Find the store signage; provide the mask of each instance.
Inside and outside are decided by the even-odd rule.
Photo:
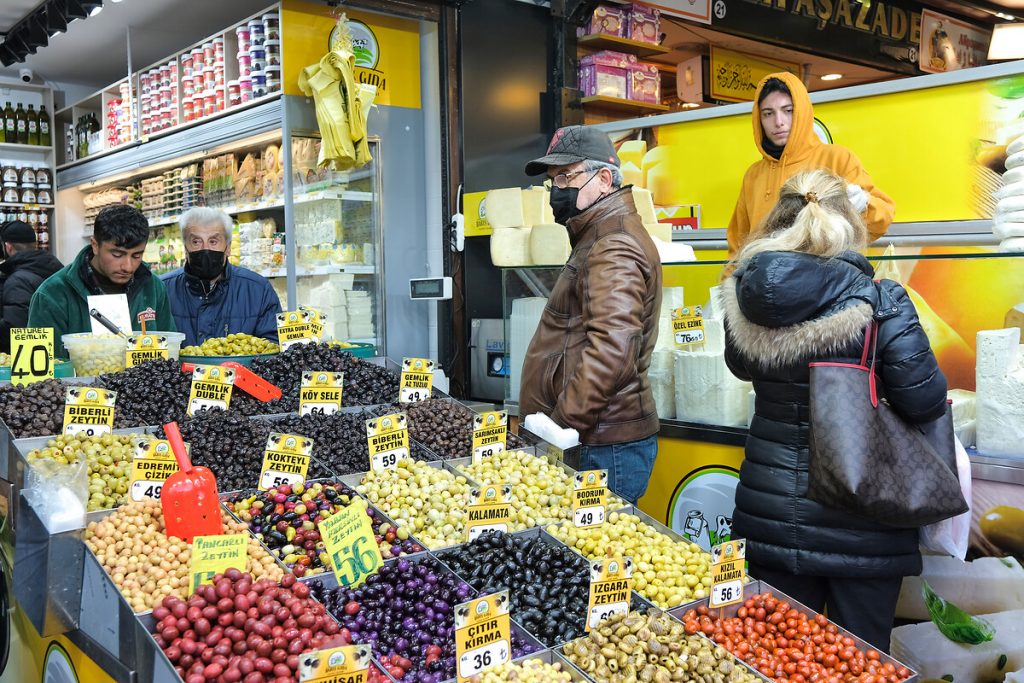
[[[921,20],[921,32],[922,40],[919,61],[920,70],[931,73],[938,73],[979,66],[986,64],[989,44],[991,40],[991,32],[979,28],[954,18],[929,10],[923,10]]]
[[[403,358],[399,398],[400,403],[408,403],[422,401],[431,397],[434,365],[432,360],[420,358]]]
[[[734,539],[712,547],[711,551],[712,559],[712,581],[709,607],[714,608],[722,607],[743,601],[743,587],[746,575],[745,554],[745,539]]]
[[[509,613],[509,594],[506,590],[457,605],[455,610],[457,683],[467,683],[474,676],[484,671],[508,663],[511,658],[511,625]]]
[[[681,349],[694,344],[705,342],[704,324],[701,306],[674,308],[672,314],[672,321],[673,335],[676,348]]]
[[[365,420],[367,434],[370,464],[370,469],[378,471],[395,468],[401,459],[408,458],[410,454],[407,417],[405,413],[397,413]]]
[[[474,463],[478,463],[485,457],[490,457],[506,450],[508,416],[507,411],[492,411],[473,415],[472,459]]]
[[[604,620],[616,614],[629,612],[633,578],[633,562],[631,557],[616,556],[599,560],[589,561],[591,578],[585,631],[589,632]]]
[[[717,48],[712,44],[710,60],[710,97],[714,100],[734,102],[753,101],[758,83],[762,78],[772,73],[787,71],[800,77],[801,69],[799,64],[758,57],[730,50]]]
[[[189,416],[215,409],[227,410],[230,404],[235,374],[233,369],[212,365],[200,365],[194,367],[187,412]]]
[[[222,574],[229,569],[234,568],[244,572],[246,568],[248,534],[223,534],[222,535],[196,536],[192,541],[190,568],[190,594],[195,592],[200,585],[210,583],[216,574]]]
[[[707,24],[711,22],[712,0],[657,0],[653,2],[645,2],[644,4],[659,10],[663,13],[682,17],[697,22]]]
[[[574,487],[571,505],[574,527],[589,527],[602,525],[605,521],[607,510],[608,488],[607,489],[608,475],[607,469],[576,472],[574,476]]]
[[[492,531],[509,532],[512,509],[512,488],[508,485],[489,485],[481,488],[472,488],[469,495],[469,504],[467,510],[467,520],[465,525],[467,542],[474,540],[486,531]]]
[[[264,455],[258,488],[264,491],[283,485],[292,485],[303,483],[306,479],[313,443],[312,439],[298,435],[273,432],[269,435]]]
[[[146,498],[160,499],[164,483],[168,477],[180,468],[167,440],[140,438],[135,442],[134,455],[130,476],[129,493],[132,501],[138,502]],[[189,444],[185,443],[186,454],[189,450]]]
[[[365,683],[372,657],[371,647],[364,645],[345,645],[338,647],[304,654],[299,656],[299,683]]]
[[[492,234],[493,230],[487,220],[486,213],[486,191],[481,192],[467,193],[463,195],[464,223],[464,232],[466,237],[481,236]]]
[[[298,344],[317,343],[323,339],[323,325],[327,318],[316,309],[300,306],[298,310],[278,313],[276,317],[280,349],[285,350],[291,346]]]
[[[67,387],[65,395],[65,404],[62,434],[69,436],[84,435],[88,437],[111,433],[113,426],[115,405],[117,392],[89,386]]]
[[[383,565],[383,559],[375,539],[371,521],[364,507],[351,505],[320,521],[318,527],[336,579],[341,586],[356,587]]]
[[[16,386],[22,386],[54,377],[54,335],[53,328],[12,328],[10,332],[11,362],[11,383]]]
[[[300,393],[300,416],[309,415],[333,415],[341,410],[343,386],[343,373],[315,371],[306,371],[302,373]]]
[[[126,352],[126,367],[133,367],[151,360],[166,360],[169,356],[167,338],[163,336],[146,334],[128,338]]]

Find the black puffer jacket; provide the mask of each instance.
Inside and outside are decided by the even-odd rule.
[[[921,567],[917,530],[894,529],[806,499],[809,455],[809,361],[860,362],[865,330],[872,316],[880,322],[876,364],[890,404],[907,420],[920,423],[936,419],[944,412],[947,385],[906,291],[893,281],[873,282],[873,268],[862,255],[851,253],[829,260],[793,252],[768,252],[757,255],[739,267],[722,285],[726,329],[726,360],[734,375],[754,383],[756,404],[736,495],[733,536],[748,539],[748,557],[752,563],[799,575],[877,578],[919,574]]]
[[[0,265],[0,351],[10,352],[10,329],[27,326],[29,303],[36,290],[43,281],[61,269],[64,265],[48,251],[34,249],[15,252]]]

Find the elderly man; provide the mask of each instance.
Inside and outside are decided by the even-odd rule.
[[[555,284],[524,361],[521,385],[521,415],[543,412],[561,426],[577,429],[582,446],[581,469],[608,469],[609,488],[633,503],[645,493],[656,456],[659,422],[647,373],[657,336],[662,292],[662,273],[658,253],[635,208],[630,188],[623,188],[617,155],[607,134],[589,127],[571,126],[557,130],[546,155],[527,164],[527,175],[547,174],[552,180],[551,203],[556,221],[567,227],[573,252]]]
[[[186,335],[184,345],[199,345],[208,339],[235,333],[244,333],[277,341],[276,314],[282,311],[279,298],[267,279],[247,269],[231,265],[228,261],[232,232],[232,220],[225,212],[205,207],[197,207],[186,212],[179,219],[186,255],[186,265],[163,276],[178,331]]]

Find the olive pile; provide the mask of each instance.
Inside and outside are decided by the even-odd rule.
[[[66,386],[61,380],[53,379],[35,383],[22,387],[16,387],[11,385],[0,387],[0,416],[16,438],[25,438],[54,435],[62,432]],[[114,428],[124,428],[138,425],[122,414],[119,406],[115,410]],[[121,403],[119,396],[118,405]]]
[[[429,399],[421,402],[405,404],[394,404],[374,409],[375,414],[380,415],[396,412],[406,412],[409,422],[410,436],[425,445],[440,457],[447,458],[458,458],[472,456],[473,413],[470,409],[444,399]],[[507,449],[524,448],[527,444],[517,435],[509,433],[507,437]]]
[[[49,440],[44,448],[32,450],[27,456],[27,461],[51,460],[61,464],[75,464],[84,456],[87,463],[89,479],[89,490],[88,511],[93,511],[118,507],[128,500],[129,483],[135,441],[140,438],[148,438],[141,434],[121,435],[106,434],[101,436],[57,436]]]
[[[487,531],[475,540],[439,556],[443,562],[482,594],[509,589],[512,616],[545,645],[552,646],[566,642],[584,634],[590,582],[589,563],[566,547],[546,542],[538,538],[525,539],[494,531]]]
[[[183,440],[190,444],[190,456],[193,464],[209,468],[214,473],[220,491],[251,489],[258,484],[263,458],[272,424],[262,420],[252,420],[233,412],[222,412],[218,411],[188,418],[179,424]],[[307,473],[309,479],[328,477],[330,473],[315,458],[311,458]],[[161,427],[158,434],[159,438],[165,438]]]
[[[572,683],[572,677],[558,662],[550,664],[538,659],[527,659],[520,662],[511,662],[481,673],[471,679],[475,683],[499,683],[507,681],[515,681],[519,683]]]
[[[263,338],[257,337],[243,333],[235,333],[222,337],[208,339],[198,346],[192,345],[181,348],[181,354],[187,356],[241,356],[275,353],[280,351],[278,344]]]

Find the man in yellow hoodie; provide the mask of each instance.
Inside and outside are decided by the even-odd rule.
[[[788,72],[768,74],[758,85],[752,115],[754,141],[763,158],[749,167],[744,177],[740,194],[727,230],[729,256],[734,257],[778,200],[781,187],[791,177],[804,170],[823,169],[846,179],[849,199],[865,222],[872,241],[884,235],[894,217],[895,205],[892,199],[876,187],[856,156],[851,151],[839,145],[822,143],[813,130],[814,119],[813,108],[806,88],[798,77]]]

